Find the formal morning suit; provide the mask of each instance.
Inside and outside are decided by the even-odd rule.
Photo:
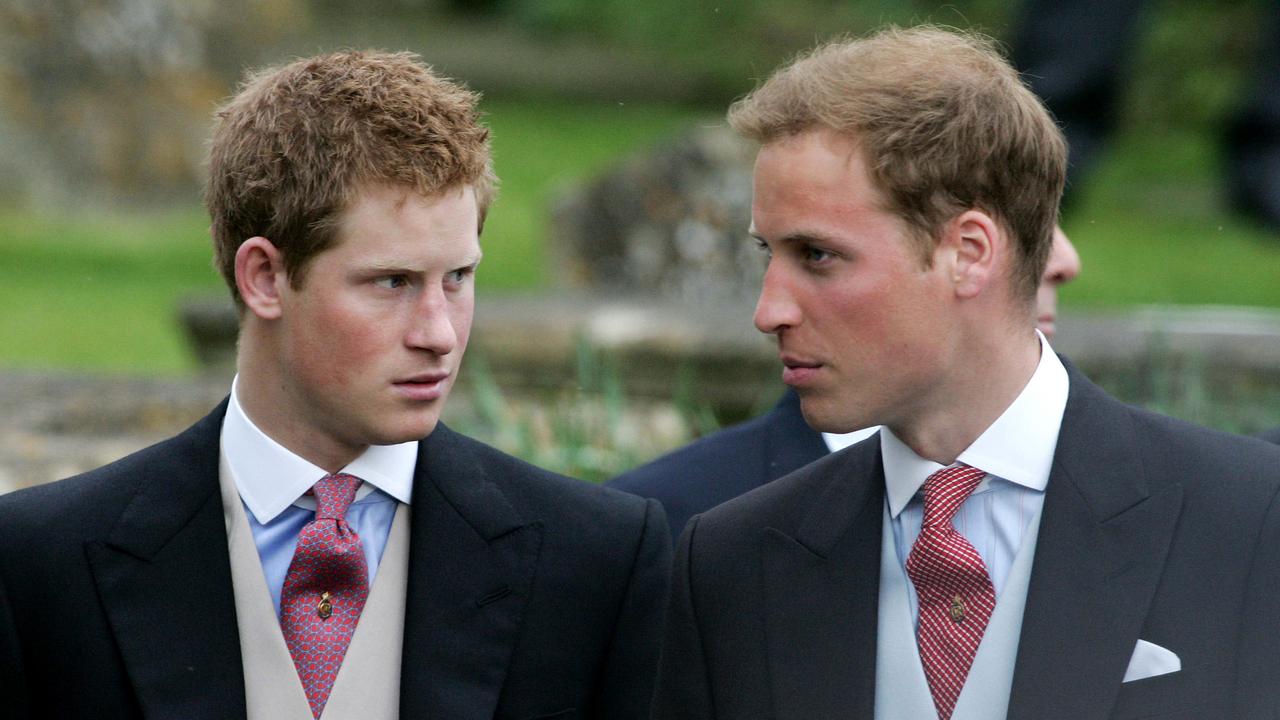
[[[1271,718],[1280,711],[1280,450],[1263,442],[1214,432],[1120,404],[1068,367],[1069,391],[1032,547],[1022,617],[993,623],[1017,629],[1006,717],[1027,720],[1126,718]],[[875,717],[882,581],[887,502],[879,436],[834,454],[690,520],[679,547],[653,717],[803,720]],[[1177,653],[1182,669],[1124,683],[1140,640]]]
[[[609,481],[608,486],[643,497],[656,499],[663,505],[674,541],[691,517],[776,479],[828,454],[822,434],[807,426],[802,415],[798,395],[789,389],[768,413],[709,435]]]
[[[402,718],[642,718],[649,709],[668,571],[669,542],[659,506],[537,469],[441,426],[420,443],[408,532],[398,710]],[[219,435],[225,404],[182,434],[86,475],[0,497],[0,700],[5,718],[241,718],[246,716],[246,692],[223,494],[219,485]],[[366,612],[399,598],[370,599]],[[262,632],[279,632],[268,622]]]

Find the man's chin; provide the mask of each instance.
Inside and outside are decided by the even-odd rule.
[[[859,424],[861,419],[850,417],[847,412],[841,412],[841,404],[833,399],[813,394],[807,394],[801,393],[801,409],[805,422],[816,431],[837,434],[841,434],[868,427],[867,423]]]
[[[428,417],[411,418],[392,427],[383,428],[379,435],[378,441],[371,444],[384,445],[393,445],[420,440],[431,434],[439,424],[439,414],[433,413]]]

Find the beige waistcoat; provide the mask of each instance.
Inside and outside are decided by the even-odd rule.
[[[248,720],[313,720],[302,685],[290,656],[266,584],[261,563],[240,497],[224,460],[220,474],[221,495],[228,536],[234,597],[243,663]],[[401,656],[406,598],[409,540],[409,506],[401,504],[396,512],[388,541],[366,603],[321,719],[326,720],[394,720],[398,719]]]

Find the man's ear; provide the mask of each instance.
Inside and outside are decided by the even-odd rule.
[[[952,281],[958,297],[969,298],[979,295],[997,276],[1000,269],[999,256],[1008,251],[1007,243],[999,224],[988,214],[979,210],[968,210],[955,217],[948,223],[943,242],[947,246]]]
[[[281,290],[288,281],[282,254],[266,237],[256,236],[244,241],[238,248],[235,259],[235,275],[237,288],[247,310],[261,319],[277,319],[282,315]]]

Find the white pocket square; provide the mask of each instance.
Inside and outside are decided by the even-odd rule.
[[[1125,683],[1181,671],[1181,662],[1179,657],[1170,650],[1146,641],[1139,639],[1129,663],[1122,681]]]

